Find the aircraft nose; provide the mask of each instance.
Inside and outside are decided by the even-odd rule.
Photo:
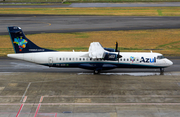
[[[167,62],[168,66],[174,65],[173,64],[173,62],[169,60]]]

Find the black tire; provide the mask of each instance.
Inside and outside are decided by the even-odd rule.
[[[96,70],[95,68],[94,73],[95,74],[100,74],[100,70]]]

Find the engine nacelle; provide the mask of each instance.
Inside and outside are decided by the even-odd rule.
[[[104,50],[111,52],[115,52],[115,49],[109,48],[104,48]]]
[[[108,60],[115,61],[117,60],[117,54],[105,52],[104,55],[104,60]]]

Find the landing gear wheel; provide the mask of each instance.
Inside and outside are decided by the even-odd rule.
[[[94,72],[94,74],[100,74],[100,70],[101,72],[100,68],[99,70],[95,69]]]

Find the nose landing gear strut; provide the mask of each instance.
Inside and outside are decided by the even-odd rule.
[[[164,68],[160,68],[160,75],[164,75]]]

